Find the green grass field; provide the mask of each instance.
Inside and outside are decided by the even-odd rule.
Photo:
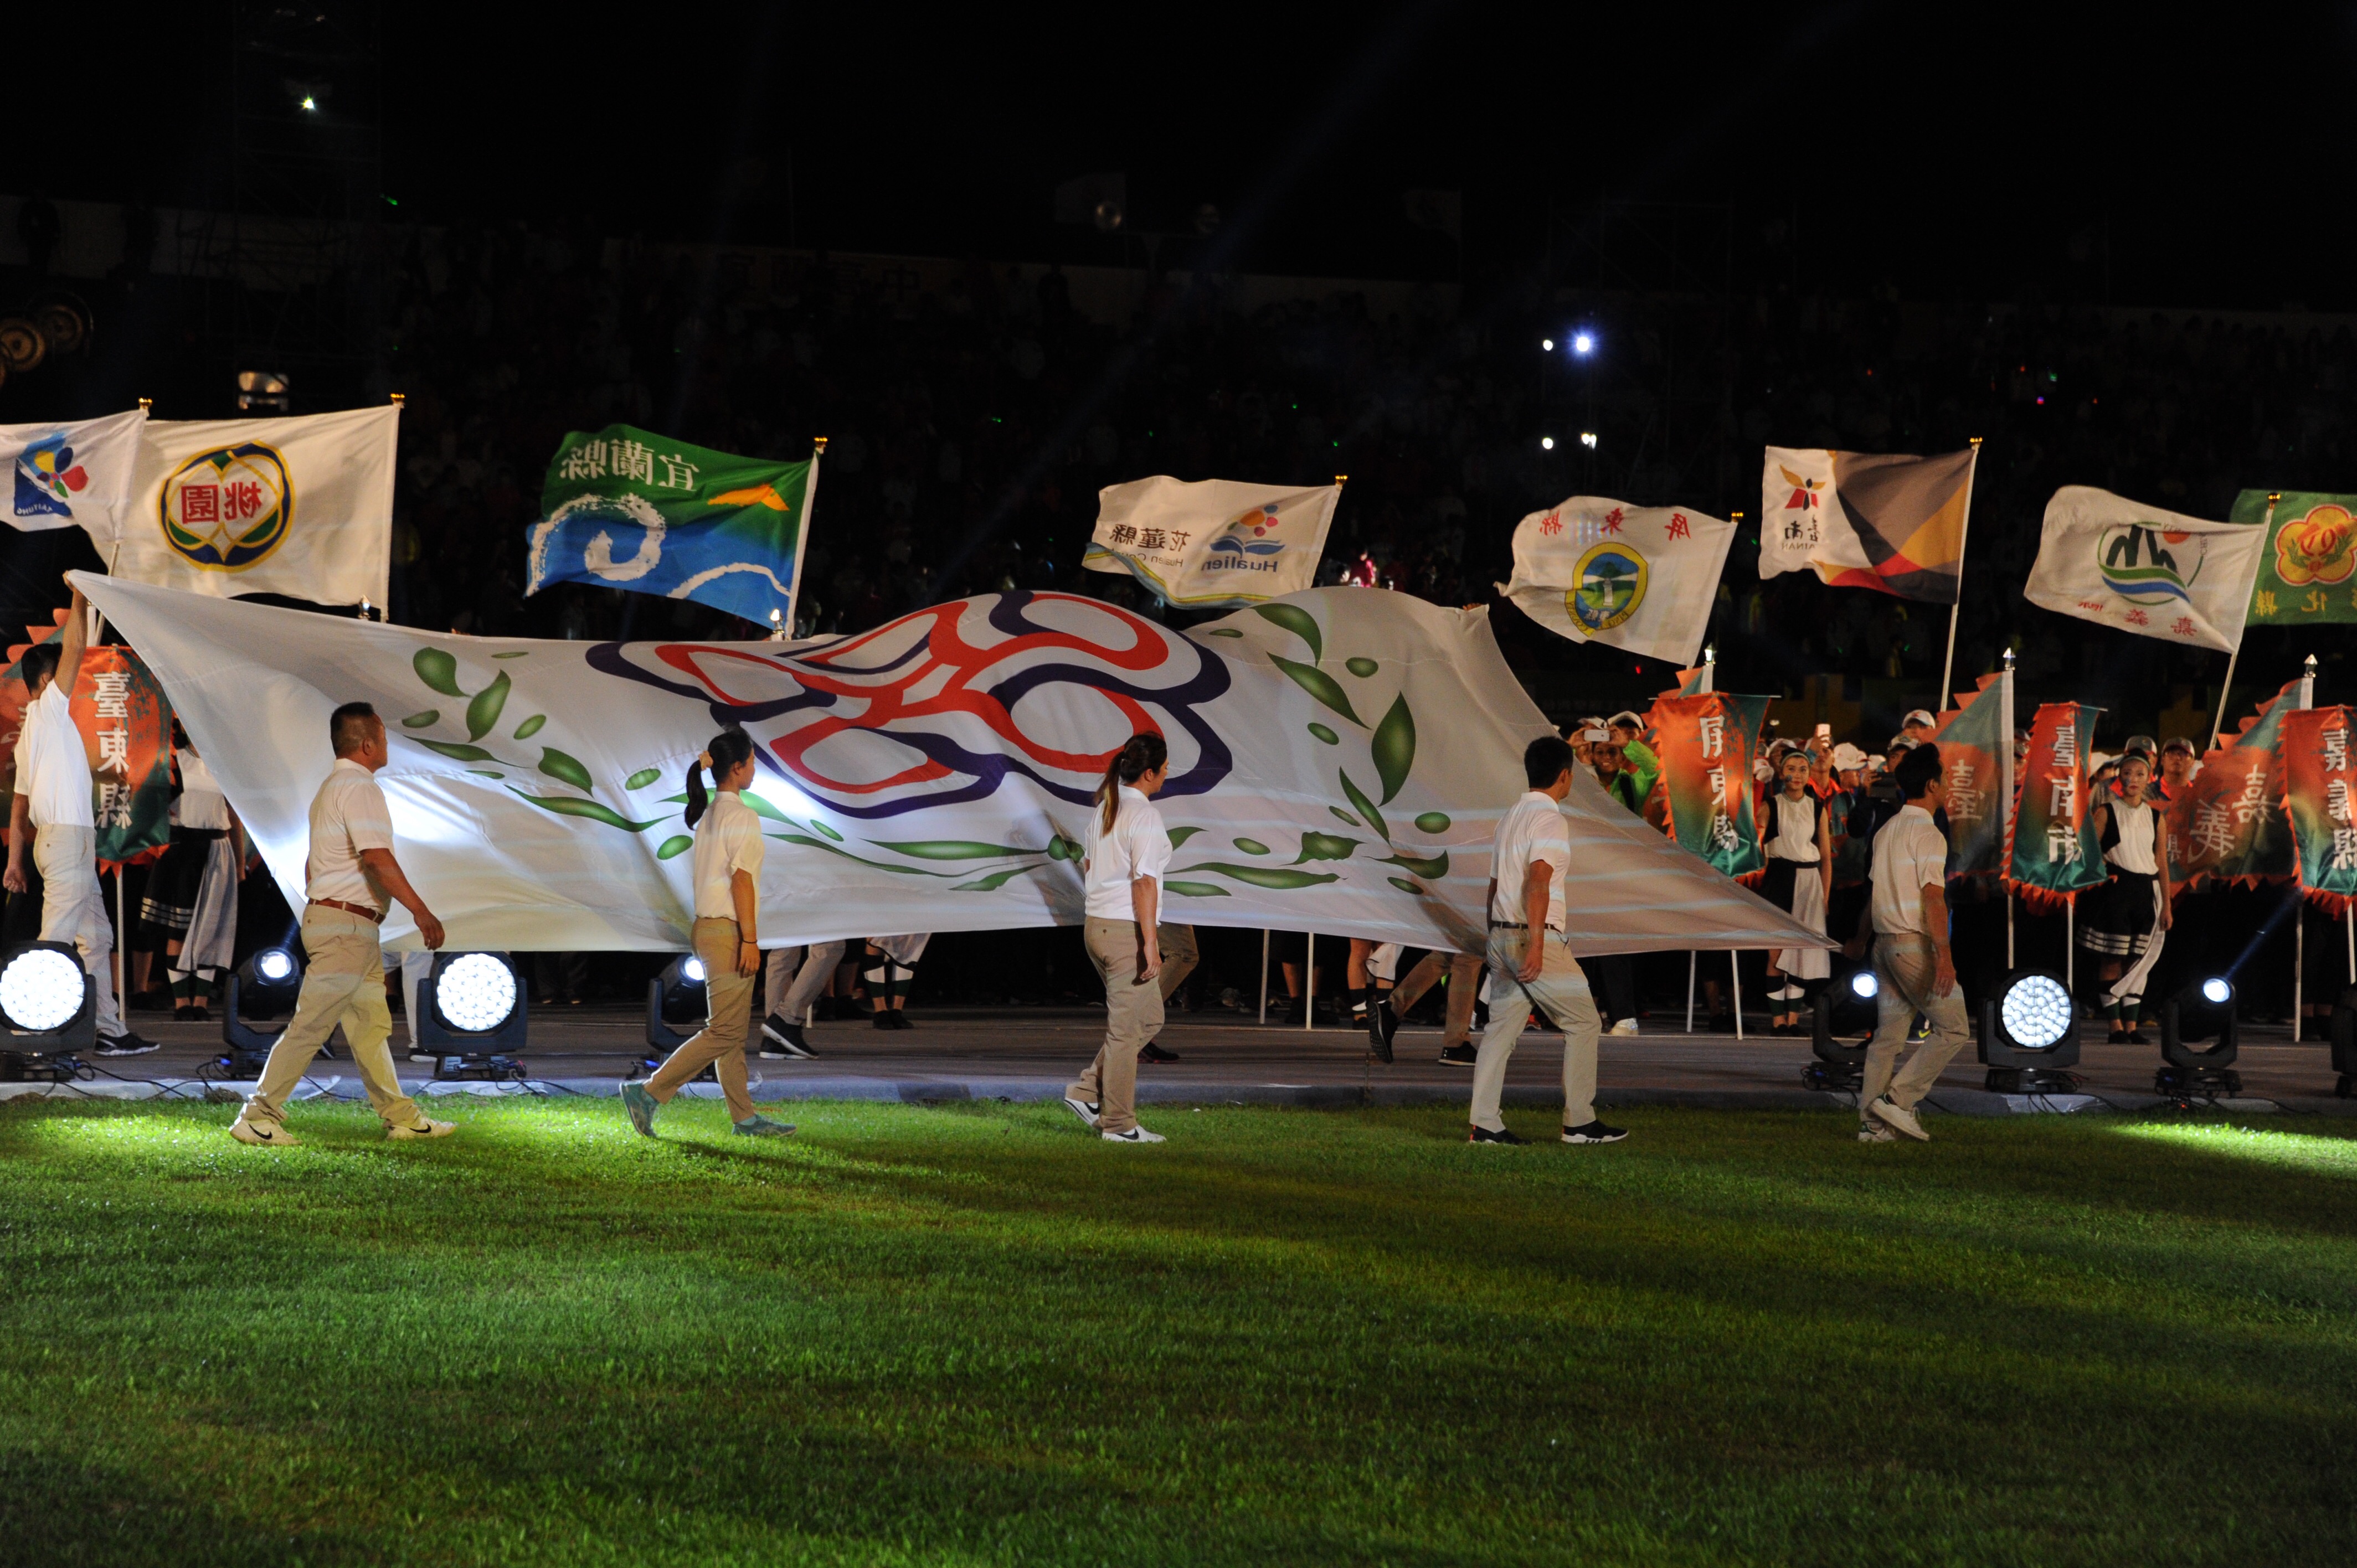
[[[2213,1122],[2045,1117],[1936,1122],[1931,1145],[1858,1146],[1844,1115],[1631,1112],[1632,1141],[1609,1149],[1467,1147],[1456,1112],[1154,1112],[1162,1149],[1105,1148],[1055,1107],[800,1105],[791,1144],[745,1147],[710,1102],[667,1111],[662,1142],[635,1138],[614,1101],[460,1101],[455,1140],[388,1145],[362,1109],[296,1106],[296,1151],[234,1145],[227,1107],[1,1106],[0,1562],[51,1563],[2347,1563],[2357,1544],[2357,1146],[2346,1122],[2287,1118],[2261,1132]]]

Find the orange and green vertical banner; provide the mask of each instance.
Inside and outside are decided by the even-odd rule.
[[[2308,708],[2309,686],[2304,678],[2288,682],[2257,712],[2244,718],[2235,736],[2204,756],[2200,771],[2166,809],[2165,827],[2172,883],[2180,886],[2198,877],[2252,880],[2291,876],[2296,873],[2293,832],[2286,817],[2281,738],[2287,719]]]
[[[87,648],[70,701],[70,713],[84,740],[94,781],[92,806],[98,862],[106,869],[159,856],[169,843],[171,710],[161,686],[135,652],[122,645]],[[0,729],[8,738],[0,750],[0,766],[9,761],[28,697],[21,674],[21,657],[33,643],[57,640],[62,627],[27,627],[28,641],[9,648],[7,667],[0,671]]]
[[[1754,815],[1753,762],[1770,697],[1709,692],[1657,699],[1651,714],[1672,836],[1685,848],[1727,875],[1740,878],[1755,875],[1766,869]]]
[[[2007,847],[2007,881],[2034,908],[2058,908],[2077,891],[2107,879],[2100,847],[2091,819],[2087,761],[2098,708],[2075,703],[2041,703],[2033,720],[2028,753],[2021,762],[2018,796]]]
[[[2337,917],[2346,912],[2357,897],[2357,804],[2351,797],[2357,779],[2351,768],[2352,711],[2346,704],[2289,713],[2283,720],[2279,743],[2284,781],[2284,801],[2293,843],[2296,874],[2304,895]]]
[[[1999,875],[2006,870],[2007,809],[2012,800],[2012,694],[2010,676],[2002,672],[1983,677],[1975,693],[1960,696],[1960,706],[1943,714],[1933,736],[1948,786],[1949,851],[1947,875]]]

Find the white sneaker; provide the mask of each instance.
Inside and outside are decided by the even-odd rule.
[[[1861,1123],[1857,1135],[1857,1142],[1872,1144],[1887,1144],[1899,1142],[1897,1133],[1889,1126],[1878,1122]]]
[[[1062,1101],[1070,1110],[1092,1130],[1097,1129],[1100,1118],[1100,1107],[1071,1096],[1065,1096]]]
[[[1897,1132],[1918,1141],[1929,1141],[1930,1134],[1922,1128],[1913,1111],[1899,1106],[1886,1096],[1874,1101],[1868,1108],[1873,1114]]]
[[[388,1128],[388,1138],[395,1141],[440,1138],[455,1133],[455,1123],[428,1118],[414,1127],[392,1126]]]
[[[291,1146],[299,1143],[280,1124],[271,1121],[253,1122],[241,1115],[230,1130],[231,1137],[242,1143],[260,1146]]]
[[[1139,1126],[1134,1126],[1129,1132],[1124,1133],[1103,1132],[1100,1135],[1104,1141],[1134,1144],[1158,1144],[1167,1141],[1162,1135],[1154,1133]]]
[[[1622,1019],[1613,1025],[1609,1032],[1611,1036],[1632,1036],[1640,1035],[1640,1029],[1637,1020],[1632,1017]]]

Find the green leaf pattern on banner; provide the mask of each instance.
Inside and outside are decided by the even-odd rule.
[[[511,677],[502,670],[490,684],[476,694],[468,705],[466,723],[469,740],[478,740],[496,726],[511,687]]]

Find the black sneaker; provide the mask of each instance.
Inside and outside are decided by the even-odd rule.
[[[1469,1127],[1469,1143],[1478,1144],[1488,1144],[1519,1145],[1525,1144],[1528,1141],[1508,1130],[1491,1132],[1476,1124]]]
[[[1378,997],[1370,1007],[1367,1025],[1372,1052],[1377,1060],[1390,1064],[1394,1059],[1393,1041],[1399,1026],[1399,1021],[1387,997]]]
[[[802,1026],[774,1013],[765,1016],[761,1028],[760,1058],[770,1059],[811,1059],[816,1055],[806,1039]]]
[[[1469,1043],[1444,1047],[1437,1059],[1445,1064],[1470,1067],[1476,1065],[1478,1058],[1478,1048]]]
[[[1149,1042],[1140,1048],[1137,1059],[1144,1063],[1169,1063],[1180,1059],[1179,1054],[1162,1048],[1155,1042]]]
[[[127,1058],[154,1052],[161,1048],[158,1043],[146,1040],[128,1030],[119,1035],[100,1036],[94,1050],[96,1056],[107,1058]]]
[[[1628,1134],[1626,1130],[1609,1126],[1599,1120],[1595,1120],[1578,1127],[1564,1127],[1562,1133],[1562,1143],[1577,1144],[1607,1144],[1624,1140]]]

